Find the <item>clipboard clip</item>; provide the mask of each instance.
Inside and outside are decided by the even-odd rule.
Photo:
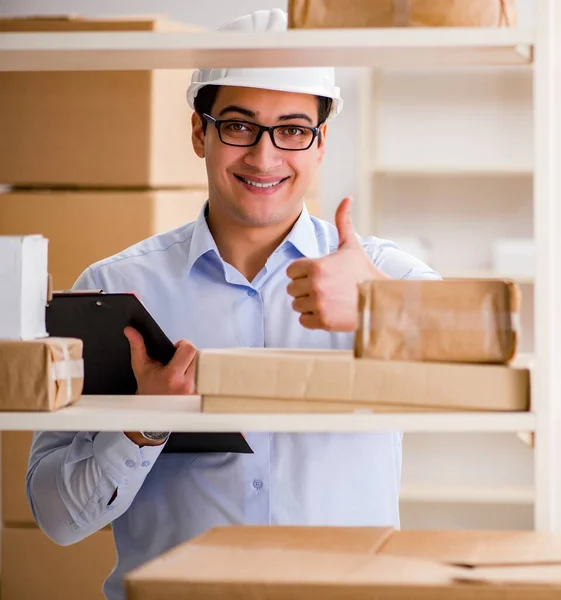
[[[69,289],[69,290],[54,291],[52,295],[57,297],[64,296],[75,296],[92,295],[97,295],[106,293],[102,289],[96,290],[73,290]]]
[[[54,291],[49,288],[46,305],[48,308],[54,297],[82,296],[101,295],[106,293],[102,290],[68,290]]]

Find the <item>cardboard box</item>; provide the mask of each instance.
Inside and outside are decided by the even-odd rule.
[[[202,350],[199,355],[197,369],[197,393],[203,396],[203,412],[389,412],[434,410],[445,411],[524,411],[529,409],[530,385],[528,366],[478,365],[366,360],[354,359],[351,352],[323,350],[226,349],[222,350]]]
[[[53,411],[73,403],[79,399],[83,389],[84,369],[82,356],[83,346],[82,340],[71,338],[54,338],[26,341],[0,341],[0,411],[14,410],[19,411]]]
[[[0,72],[0,182],[23,186],[70,185],[87,187],[152,186],[207,186],[205,162],[194,154],[191,141],[191,113],[185,98],[193,71],[170,69],[149,71]],[[40,18],[16,18],[0,19],[0,32],[47,31],[192,31],[196,28],[154,17],[133,17],[89,20],[66,17]]]
[[[453,27],[479,27],[516,26],[517,22],[516,0],[353,0],[343,3],[338,0],[289,0],[288,5],[289,28],[408,27],[432,27],[436,26]]]
[[[48,240],[41,235],[15,236],[0,236],[0,279],[1,283],[0,304],[0,339],[29,340],[46,336],[45,319],[45,310],[48,292],[48,273],[47,269],[48,251]]]
[[[0,192],[0,234],[43,233],[49,240],[49,270],[54,280],[54,286],[57,290],[70,288],[83,270],[96,261],[112,255],[150,236],[172,229],[197,218],[207,198],[206,190],[130,191],[37,191]]]
[[[63,547],[57,545],[48,539],[46,535],[37,528],[6,529],[2,530],[2,561],[0,587],[2,600],[29,600],[38,598],[64,600],[103,600],[102,585],[115,565],[116,557],[112,533],[108,531],[101,531],[74,545]]]
[[[515,283],[498,280],[459,280],[437,281],[407,280],[377,280],[363,283],[359,286],[358,329],[355,339],[355,357],[384,360],[427,361],[507,364],[515,356],[518,343],[517,325],[519,320],[519,291]]]
[[[386,528],[261,527],[237,526],[214,529],[150,562],[129,574],[126,579],[127,600],[169,600],[186,597],[192,600],[216,600],[220,598],[251,598],[255,600],[308,600],[313,597],[328,600],[372,600],[469,600],[524,600],[535,598],[552,600],[561,594],[561,537],[523,532],[497,533],[459,532],[451,533],[452,556],[447,550],[446,541],[449,532],[416,532],[425,541],[408,551],[407,537]],[[492,559],[494,565],[502,565],[503,585],[495,585],[485,567]],[[540,571],[527,581],[523,573],[529,564]],[[431,551],[430,545],[435,535],[441,543],[439,552]],[[391,547],[394,536],[398,537],[397,549]],[[464,583],[465,579],[475,580],[478,585]],[[547,560],[550,567],[538,567]],[[510,585],[516,577],[519,581]]]
[[[34,525],[35,523],[26,495],[26,475],[33,432],[4,431],[0,434],[1,442],[1,449],[0,453],[1,459],[0,471],[1,483],[1,497],[2,521],[5,526],[17,527]]]

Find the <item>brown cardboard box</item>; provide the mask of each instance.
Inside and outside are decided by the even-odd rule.
[[[512,282],[497,280],[459,280],[437,281],[407,280],[377,280],[363,283],[359,286],[358,329],[355,339],[355,356],[383,360],[426,361],[482,363],[507,363],[515,356],[518,342],[517,326],[520,300],[518,287]]]
[[[79,399],[83,388],[84,369],[82,356],[83,346],[82,340],[71,338],[44,338],[30,341],[20,341],[0,340],[0,411],[12,410],[21,411],[53,411],[73,403]]]
[[[1,464],[0,468],[1,482],[1,495],[2,521],[5,526],[19,527],[36,524],[29,506],[26,494],[26,477],[30,448],[32,440],[32,432],[4,431],[0,434],[1,442]]]
[[[178,186],[207,186],[205,162],[194,154],[191,142],[191,113],[185,98],[192,71],[169,69],[150,71],[0,72],[0,182],[18,185],[70,185],[90,187],[149,186],[155,187]],[[196,28],[154,17],[129,17],[118,19],[35,18],[0,19],[0,31],[151,31],[192,30]]]
[[[352,0],[343,4],[340,0],[289,0],[288,5],[289,28],[401,27],[406,26],[483,27],[516,26],[517,22],[516,0]]]
[[[150,236],[172,229],[197,218],[207,198],[206,190],[130,191],[48,191],[17,191],[0,194],[0,235],[21,234],[28,232],[40,232],[49,239],[49,271],[53,276],[55,290],[70,288],[83,270],[96,261],[112,255]]]
[[[2,600],[33,600],[41,598],[48,600],[103,600],[102,585],[114,566],[116,559],[112,532],[108,531],[101,531],[75,545],[64,547],[59,546],[50,541],[45,534],[36,528],[7,528],[2,531],[2,558],[0,587]]]
[[[508,538],[503,534],[469,532],[464,542],[462,531],[452,533],[452,545],[461,564],[471,568],[449,564],[448,555],[430,551],[433,532],[428,532],[425,540],[409,551],[404,537],[400,547],[393,553],[391,546],[394,534],[387,528],[259,527],[246,526],[214,529],[150,562],[129,574],[126,583],[127,600],[169,600],[186,597],[192,600],[217,600],[221,598],[251,598],[255,600],[306,600],[317,597],[326,600],[362,599],[391,600],[524,600],[535,598],[552,600],[561,594],[561,537],[513,531]],[[488,564],[491,558],[495,564],[509,565],[501,570],[506,585],[494,585],[487,571],[477,567]],[[532,564],[535,570],[542,560],[549,560],[555,567],[539,567],[528,584],[524,576],[525,565]],[[479,585],[461,583],[465,577],[475,579]],[[449,532],[436,532],[443,543]],[[424,548],[429,548],[430,560],[425,555]],[[517,577],[517,586],[508,584]]]
[[[231,349],[227,350],[204,350],[199,353],[197,372],[197,393],[203,396],[203,412],[389,412],[434,410],[447,411],[458,410],[523,411],[529,409],[529,370],[524,366],[482,365],[363,360],[354,359],[351,352],[324,350]]]

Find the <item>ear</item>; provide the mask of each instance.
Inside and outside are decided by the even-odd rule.
[[[202,120],[198,113],[194,112],[191,118],[192,130],[192,142],[193,148],[196,154],[200,158],[205,158],[205,152],[204,141],[205,135],[203,131],[203,125]]]
[[[318,137],[318,159],[317,163],[319,166],[323,160],[325,152],[325,145],[327,133],[327,125],[328,124],[324,123],[319,127],[320,133]],[[321,142],[319,141],[319,137],[321,137]]]

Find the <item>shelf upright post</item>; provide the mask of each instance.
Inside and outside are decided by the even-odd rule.
[[[561,3],[557,0],[537,0],[534,67],[534,119],[535,137],[534,222],[537,256],[535,287],[535,341],[536,357],[532,388],[533,408],[536,413],[535,452],[535,491],[534,528],[539,531],[561,532],[561,167]]]

